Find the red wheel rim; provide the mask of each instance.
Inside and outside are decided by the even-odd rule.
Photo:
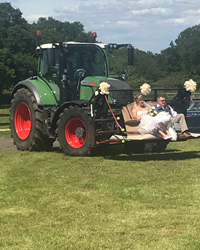
[[[67,124],[65,130],[65,137],[69,145],[74,148],[78,148],[82,147],[85,143],[87,138],[87,132],[86,127],[84,123],[81,119],[76,118],[72,118]],[[85,132],[81,138],[78,137],[75,132],[78,127],[79,129],[79,127],[83,128],[85,131]]]
[[[31,113],[29,107],[24,103],[20,103],[17,107],[15,114],[15,118],[14,123],[15,121],[15,126],[16,132],[19,138],[23,140],[27,138],[29,136],[31,129]]]

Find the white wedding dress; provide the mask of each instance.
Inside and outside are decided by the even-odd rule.
[[[141,119],[138,129],[141,134],[145,134],[149,133],[159,137],[161,137],[161,136],[158,131],[158,130],[162,130],[160,124],[161,123],[165,125],[169,131],[172,136],[172,140],[177,140],[177,135],[175,131],[172,127],[171,115],[169,113],[165,112],[160,112],[155,116],[154,117],[149,115],[148,112],[148,110],[144,110],[142,111],[138,111],[136,115],[141,116]]]

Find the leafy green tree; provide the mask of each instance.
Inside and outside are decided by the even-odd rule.
[[[169,74],[173,72],[179,72],[181,69],[181,58],[178,52],[177,46],[175,46],[173,42],[171,42],[169,47],[164,50],[161,51],[161,54],[156,54],[155,57],[158,64],[163,73],[163,76],[167,76]]]
[[[14,80],[12,85],[14,85],[20,81],[24,80],[33,75],[36,75],[37,69],[37,58],[30,54],[24,54],[21,52],[18,53],[14,55],[15,71],[16,76]]]
[[[39,18],[38,22],[33,24],[33,28],[35,34],[37,30],[40,30],[42,34],[41,39],[41,43],[45,43],[60,42],[68,41],[87,42],[92,42],[93,40],[91,33],[91,32],[86,33],[84,30],[84,26],[79,22],[72,22],[74,23],[67,22],[63,22],[56,20],[55,19],[51,17],[46,18],[40,17],[42,18]]]
[[[4,3],[0,3],[0,22],[5,29],[7,29],[11,26],[13,26],[17,24],[20,25],[26,23],[26,21],[23,17],[22,19],[22,14],[20,10],[18,9],[14,9],[11,5],[11,3],[5,2]]]
[[[14,72],[15,73],[14,69],[12,67],[13,63],[13,59],[12,55],[9,51],[8,49],[0,49],[0,100],[3,98],[1,98],[3,90],[5,89],[9,90],[9,89],[11,86],[12,80],[13,80],[15,76]]]
[[[156,81],[162,76],[162,72],[161,72],[158,64],[153,54],[151,53],[147,53],[143,51],[136,49],[135,54],[135,64],[136,70],[139,76],[141,76],[151,81]]]
[[[0,32],[1,30],[0,37],[0,48],[8,48],[12,54],[17,53],[21,51],[21,52],[26,53],[30,52],[30,48],[32,52],[33,51],[32,47],[33,45],[33,41],[32,36],[29,31],[30,26],[24,18],[22,18],[22,14],[20,10],[18,9],[14,9],[11,5],[10,3],[0,3]]]
[[[200,25],[196,25],[192,27],[187,29],[180,33],[178,37],[175,41],[177,45],[177,49],[180,56],[181,57],[181,61],[182,69],[191,75],[195,74],[200,75],[200,45],[199,47],[200,41]]]

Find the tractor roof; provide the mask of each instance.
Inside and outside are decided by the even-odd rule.
[[[105,48],[105,44],[101,43],[89,43],[75,42],[71,41],[69,42],[65,42],[62,44],[69,45],[67,44],[72,44],[76,45],[74,44],[81,45],[95,45],[100,47],[101,48]],[[55,46],[51,43],[47,43],[49,44],[43,44],[37,47],[37,49],[42,48],[42,49],[55,48]],[[57,45],[59,45],[59,43],[54,43]]]

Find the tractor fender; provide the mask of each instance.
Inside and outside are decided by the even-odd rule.
[[[11,94],[11,98],[13,98],[14,94],[16,93],[18,89],[20,89],[24,87],[30,90],[31,93],[35,96],[37,104],[40,105],[42,105],[42,101],[39,93],[37,89],[34,84],[33,85],[30,81],[26,80],[24,81],[22,81],[15,85],[13,89]]]
[[[88,104],[88,100],[72,100],[74,101],[70,101],[63,104],[58,108],[54,114],[54,116],[52,122],[52,128],[55,130],[57,126],[57,124],[56,124],[58,120],[60,115],[64,110],[65,108],[69,108],[69,106],[77,106],[81,108],[82,107],[83,107],[87,108]],[[89,108],[88,109],[89,111]]]
[[[38,81],[30,79],[31,80],[27,79],[27,80],[22,81],[15,85],[15,86],[12,91],[11,97],[12,99],[15,93],[16,93],[18,89],[23,88],[25,88],[29,90],[34,96],[38,105],[40,106],[45,105],[57,105],[57,103],[56,99],[51,90],[48,86],[41,81],[38,84]]]

